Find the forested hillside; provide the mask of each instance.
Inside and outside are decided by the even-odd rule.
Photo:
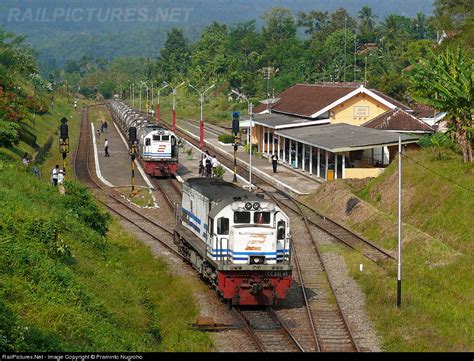
[[[156,57],[166,38],[166,32],[173,27],[182,28],[191,41],[196,41],[200,32],[214,20],[228,25],[255,19],[258,28],[263,25],[262,14],[274,7],[288,8],[294,15],[302,11],[335,11],[343,6],[353,17],[365,4],[373,9],[373,13],[381,19],[391,13],[414,17],[419,11],[431,16],[433,9],[432,0],[422,0],[414,2],[410,0],[389,1],[363,0],[346,1],[342,0],[329,1],[317,0],[281,0],[277,1],[265,0],[252,1],[248,0],[205,0],[174,0],[104,0],[99,2],[91,0],[80,1],[76,0],[66,2],[58,0],[4,0],[0,6],[0,22],[7,30],[27,35],[32,45],[39,51],[42,64],[50,70],[57,66],[63,66],[67,59],[79,59],[83,54],[110,59],[119,56],[133,55],[147,57]],[[68,12],[77,9],[76,13]]]

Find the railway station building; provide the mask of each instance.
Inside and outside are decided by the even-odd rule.
[[[272,103],[260,104],[254,111],[252,135],[252,141],[264,156],[278,155],[281,161],[294,168],[325,180],[341,178],[361,178],[378,176],[393,160],[398,150],[399,133],[402,133],[402,143],[406,145],[417,143],[419,136],[425,133],[431,133],[435,130],[430,125],[415,117],[409,107],[373,89],[368,89],[361,84],[334,84],[297,84],[281,93]]]

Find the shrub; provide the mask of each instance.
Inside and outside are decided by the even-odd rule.
[[[218,141],[219,141],[225,144],[232,144],[234,141],[234,136],[230,134],[222,134],[218,136]]]
[[[257,155],[259,154],[258,149],[258,145],[256,144],[252,144],[252,153],[253,155]],[[244,151],[247,153],[250,153],[250,143],[247,143],[244,147]]]
[[[445,133],[435,133],[431,135],[424,135],[420,138],[419,142],[420,146],[424,148],[433,147],[441,147],[449,149],[456,150],[456,145],[455,143],[450,136]]]
[[[70,212],[77,216],[81,222],[88,226],[103,236],[105,236],[108,230],[108,225],[112,217],[108,213],[101,211],[93,200],[91,194],[84,186],[77,182],[73,181],[65,181],[66,195],[64,198],[66,205]]]
[[[221,165],[219,165],[213,168],[213,173],[215,177],[220,178],[222,179],[226,171],[224,167]]]

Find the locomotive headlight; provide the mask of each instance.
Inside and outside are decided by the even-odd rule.
[[[250,210],[252,209],[252,203],[248,202],[245,204],[245,209]]]
[[[267,209],[270,211],[274,211],[275,209],[275,204],[271,203],[270,202],[267,206]]]
[[[260,204],[256,202],[254,203],[253,204],[253,208],[254,210],[258,210],[260,208]]]
[[[233,202],[231,206],[231,208],[233,211],[237,211],[240,207],[239,208],[239,203],[237,202]]]

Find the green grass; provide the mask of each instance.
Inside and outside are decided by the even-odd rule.
[[[71,194],[64,196],[59,195],[57,190],[8,162],[3,162],[0,177],[0,197],[2,201],[0,212],[0,242],[2,249],[0,256],[0,351],[208,351],[212,346],[207,335],[190,329],[188,323],[193,322],[199,313],[189,293],[190,286],[187,281],[172,275],[165,262],[152,256],[147,246],[128,234],[114,221],[105,237],[90,227],[87,220],[91,216],[96,219],[101,213],[77,185],[73,187],[83,197],[81,202]]]
[[[472,253],[474,221],[472,214],[474,207],[473,193],[466,189],[474,189],[473,165],[463,163],[460,155],[442,149],[443,157],[437,155],[439,150],[426,149],[419,151],[407,152],[404,162],[403,183],[404,204],[403,213],[402,280],[402,308],[396,309],[397,262],[374,264],[356,252],[343,251],[351,275],[356,279],[367,297],[367,311],[383,341],[383,349],[387,351],[472,351],[474,347],[474,337],[471,324],[474,317],[474,257]],[[342,180],[328,183],[306,199],[314,207],[348,225],[374,242],[396,252],[397,242],[397,162],[394,162],[381,177],[362,181]],[[339,205],[340,201],[356,195],[370,203],[358,205],[350,215],[345,214],[345,204]],[[359,271],[359,263],[364,263],[364,273]],[[441,174],[451,181],[437,176],[433,172]],[[415,161],[424,165],[429,171],[418,165]]]

